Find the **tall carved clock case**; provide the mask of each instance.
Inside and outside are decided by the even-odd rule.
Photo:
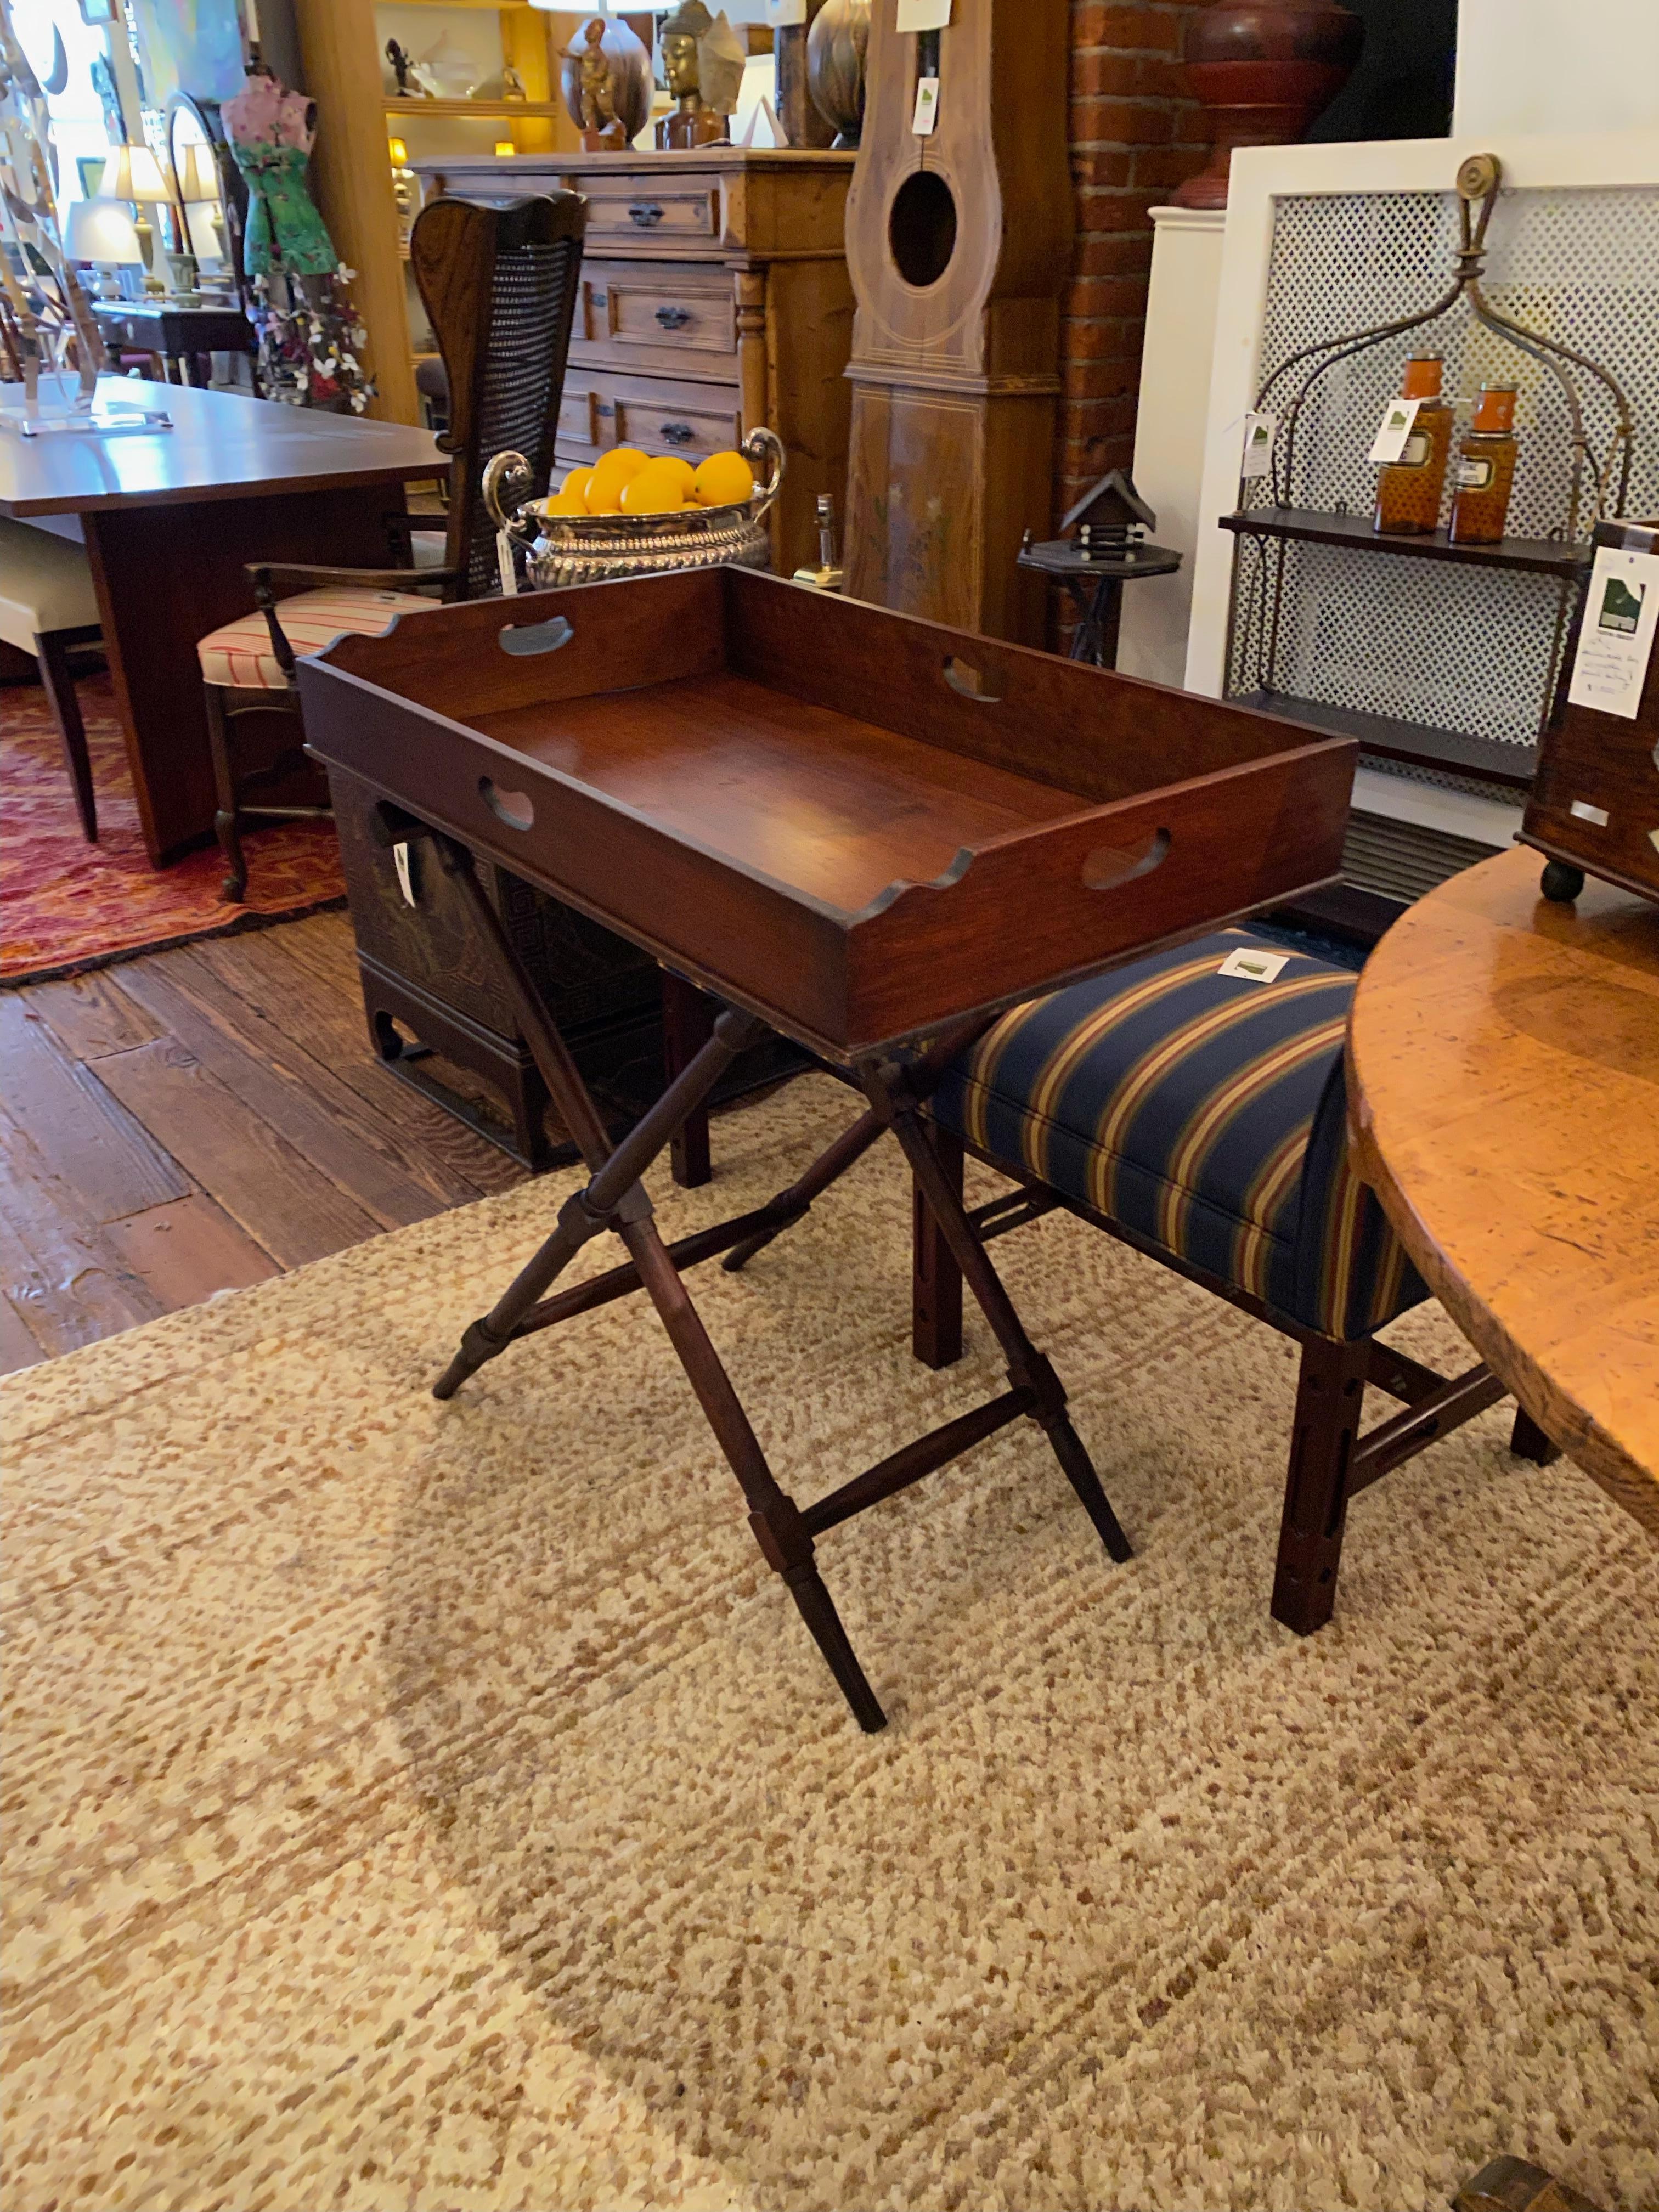
[[[1060,302],[1073,258],[1073,203],[1067,150],[1068,8],[1063,0],[955,0],[949,27],[927,34],[899,31],[895,0],[879,0],[871,17],[866,121],[848,208],[846,246],[857,307],[850,367],[853,401],[845,565],[849,594],[963,628],[1040,645],[1045,613],[1042,582],[1015,566],[1024,530],[1046,537],[1051,517]],[[937,70],[937,114],[931,134],[916,131],[918,81]]]

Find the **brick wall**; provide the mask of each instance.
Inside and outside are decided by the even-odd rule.
[[[1208,145],[1201,110],[1186,94],[1179,58],[1186,19],[1196,10],[1189,0],[1071,0],[1070,146],[1078,199],[1078,240],[1074,277],[1065,306],[1060,346],[1064,392],[1055,494],[1055,518],[1101,473],[1131,462],[1152,234],[1147,210],[1166,202],[1176,185],[1204,166]]]

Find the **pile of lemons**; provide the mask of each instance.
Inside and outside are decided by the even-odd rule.
[[[661,515],[692,508],[721,507],[748,501],[754,490],[754,474],[748,459],[738,451],[725,451],[708,456],[697,468],[679,456],[649,457],[639,449],[623,446],[610,449],[590,468],[573,468],[547,506],[553,515]]]

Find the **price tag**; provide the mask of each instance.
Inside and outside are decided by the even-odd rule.
[[[400,841],[393,844],[392,854],[396,873],[404,902],[410,908],[416,908],[418,903],[414,881],[412,850],[409,842]]]
[[[1267,952],[1253,947],[1239,948],[1229,954],[1217,972],[1223,976],[1265,983],[1274,981],[1288,963],[1288,956]]]
[[[497,533],[498,565],[503,596],[518,596],[519,587],[511,535],[507,529],[502,528]]]
[[[945,27],[951,23],[953,0],[897,0],[896,27],[900,33],[921,32]]]
[[[1659,555],[1600,546],[1596,550],[1569,692],[1570,702],[1632,720],[1638,714],[1659,620]]]
[[[767,0],[767,22],[775,28],[805,25],[807,21],[807,0]]]
[[[1278,418],[1275,415],[1251,411],[1245,414],[1240,477],[1246,480],[1265,478],[1271,475],[1273,444],[1276,434]]]
[[[913,135],[923,137],[933,135],[935,129],[938,112],[939,81],[937,77],[925,77],[919,80],[913,122]]]
[[[1401,458],[1412,433],[1420,403],[1419,399],[1395,398],[1389,402],[1370,455],[1372,463],[1387,465],[1398,462]]]

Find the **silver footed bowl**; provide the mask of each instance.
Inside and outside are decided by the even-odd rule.
[[[528,462],[517,452],[499,453],[486,465],[483,480],[483,501],[491,517],[524,550],[530,586],[540,590],[712,565],[733,564],[763,570],[770,566],[771,547],[764,521],[781,487],[786,466],[784,447],[773,431],[761,426],[750,433],[740,449],[757,471],[757,490],[747,502],[663,514],[576,516],[551,513],[549,500],[527,497],[532,477]]]

